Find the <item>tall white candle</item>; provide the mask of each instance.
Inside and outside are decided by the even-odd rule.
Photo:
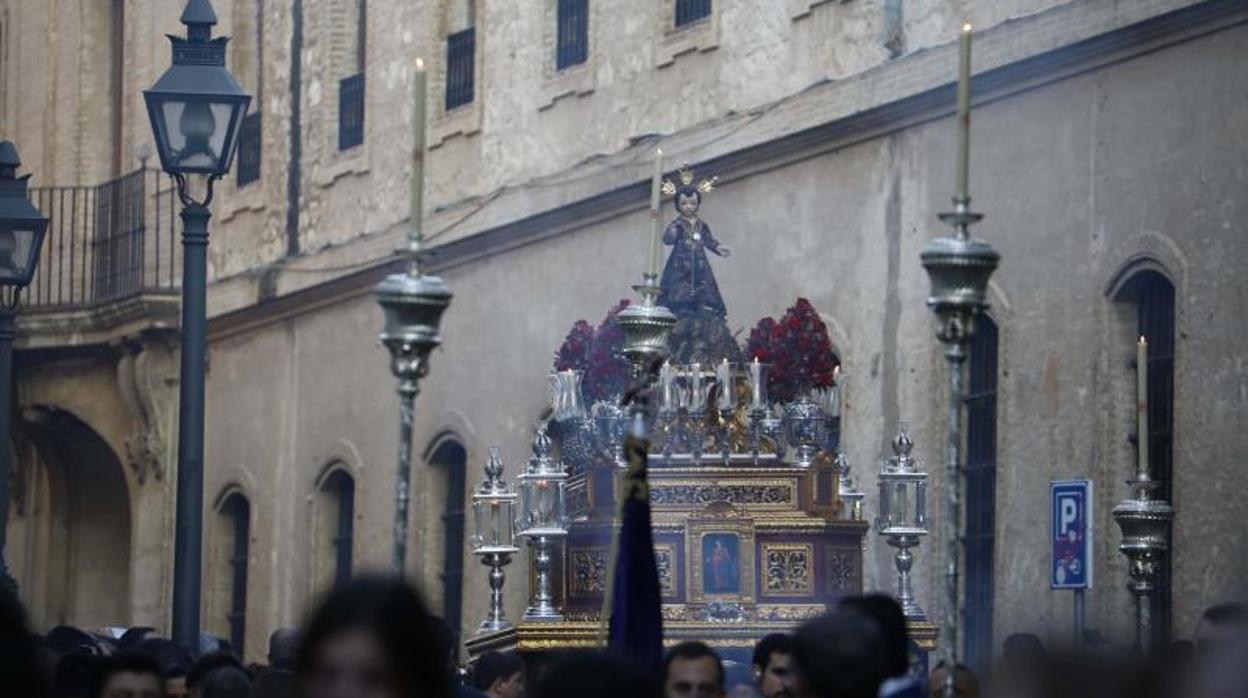
[[[652,177],[650,202],[651,234],[649,243],[648,272],[650,276],[657,277],[658,273],[659,247],[659,241],[661,229],[661,200],[660,196],[661,190],[661,182],[663,170],[663,158],[661,148],[656,148],[654,169]]]
[[[752,395],[751,407],[754,409],[765,409],[763,394],[762,371],[762,366],[756,356],[750,365],[750,384]]]

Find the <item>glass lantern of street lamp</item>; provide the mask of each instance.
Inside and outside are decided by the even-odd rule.
[[[227,37],[211,38],[212,27],[218,21],[209,0],[189,0],[180,19],[187,28],[187,37],[168,36],[172,43],[172,65],[144,95],[156,142],[156,148],[164,170],[175,175],[197,174],[220,176],[229,170],[242,119],[251,100],[225,66]]]
[[[0,286],[22,288],[30,284],[36,268],[41,247],[49,222],[29,200],[27,192],[29,174],[18,178],[15,173],[21,162],[13,142],[3,140],[0,144]]]

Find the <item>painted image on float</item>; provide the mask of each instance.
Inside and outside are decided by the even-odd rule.
[[[740,593],[740,543],[737,534],[707,534],[702,538],[703,594],[723,594]]]

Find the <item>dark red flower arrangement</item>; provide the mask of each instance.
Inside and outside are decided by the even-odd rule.
[[[582,384],[584,398],[589,403],[618,396],[627,389],[631,376],[631,367],[621,352],[625,336],[616,319],[619,312],[630,304],[628,300],[622,300],[613,307],[595,330],[583,319],[576,322],[555,355],[554,367],[555,371],[566,370],[581,370],[583,374]]]
[[[769,317],[762,319],[751,332],[746,345],[746,358],[769,364],[768,391],[771,399],[783,402],[791,401],[813,389],[831,387],[834,383],[834,369],[838,365],[825,324],[807,299],[800,297],[779,321]]]

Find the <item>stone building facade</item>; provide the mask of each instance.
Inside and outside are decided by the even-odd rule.
[[[721,179],[702,213],[735,257],[715,263],[734,331],[806,297],[825,314],[847,377],[843,444],[868,493],[897,421],[908,419],[940,502],[945,373],[934,339],[919,251],[941,228],[953,179],[953,39],[965,19],[977,28],[971,191],[986,220],[977,232],[1004,255],[992,285],[996,369],[984,483],[978,492],[977,651],[1018,629],[1068,637],[1071,598],[1048,590],[1048,481],[1078,476],[1096,480],[1096,586],[1088,595],[1088,625],[1126,641],[1131,609],[1111,511],[1132,471],[1133,349],[1147,283],[1173,287],[1173,417],[1170,491],[1176,510],[1170,609],[1174,634],[1187,635],[1203,607],[1241,592],[1248,565],[1237,532],[1248,506],[1235,458],[1247,448],[1242,265],[1247,261],[1248,73],[1240,69],[1248,9],[1232,0],[936,0],[713,0],[707,16],[676,27],[676,0],[589,1],[584,58],[560,68],[559,0],[217,0],[218,32],[231,35],[230,67],[255,97],[254,181],[231,174],[220,184],[211,220],[205,517],[204,628],[244,641],[248,658],[261,658],[271,629],[298,621],[311,599],[350,571],[385,566],[390,545],[397,407],[371,288],[389,269],[408,225],[413,65],[422,56],[430,69],[424,226],[437,269],[455,294],[418,407],[410,570],[435,605],[470,634],[485,610],[485,571],[467,555],[463,513],[490,444],[499,444],[514,476],[546,399],[551,353],[575,319],[597,320],[636,281],[644,261],[648,178],[654,146]],[[35,187],[96,191],[87,213],[49,201],[53,231],[21,321],[8,560],[39,625],[169,625],[177,400],[177,242],[167,179],[147,171],[135,211],[142,225],[117,228],[112,182],[152,163],[142,93],[169,63],[165,33],[177,33],[180,4],[147,0],[17,2],[0,1],[0,133],[17,143]],[[943,580],[935,534],[918,551],[919,602],[939,618]],[[109,285],[118,244],[99,228],[144,239],[130,282]],[[890,551],[873,538],[867,542],[866,587],[888,589],[893,581]],[[506,595],[513,617],[523,608],[524,585],[514,573]],[[364,114],[345,130],[342,114]]]

